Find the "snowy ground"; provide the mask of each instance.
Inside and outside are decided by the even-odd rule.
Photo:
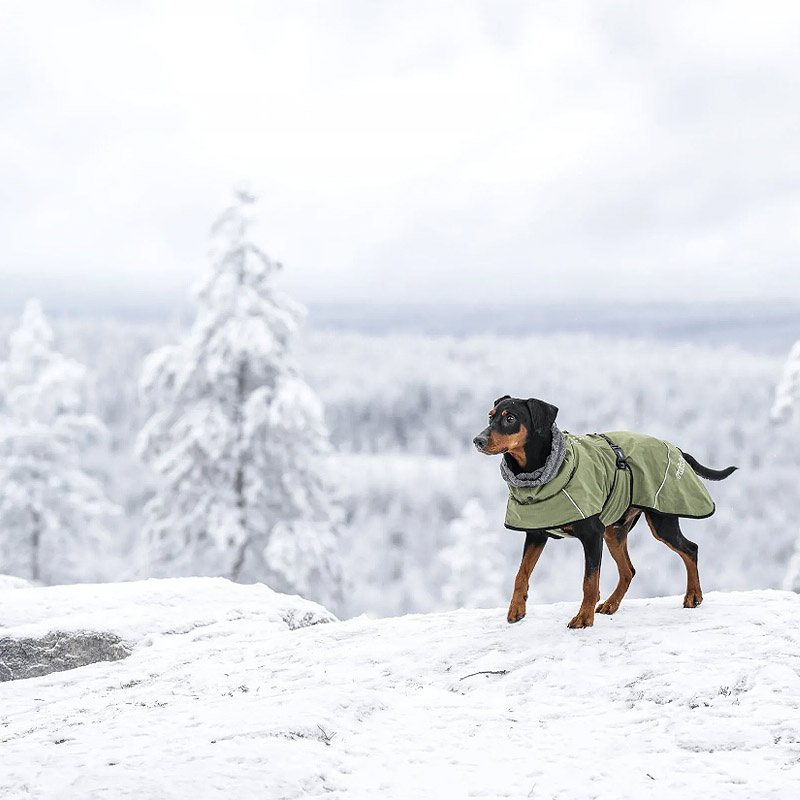
[[[23,579],[17,577],[1,574],[0,575],[0,591],[4,590],[22,588],[26,588],[30,586],[29,582]],[[2,623],[2,618],[0,618],[0,623]]]
[[[481,610],[298,626],[330,619],[321,607],[256,586],[242,587],[217,579],[191,579],[115,585],[0,590],[0,636],[35,636],[50,631],[99,630],[120,634],[135,646],[128,659],[0,685],[0,798],[192,798],[424,798],[510,797],[567,798],[786,798],[800,788],[800,596],[782,592],[709,593],[700,609],[684,610],[679,598],[629,601],[614,618],[599,617],[594,628],[574,632],[565,628],[578,603],[532,606],[525,621],[509,627],[503,610]]]

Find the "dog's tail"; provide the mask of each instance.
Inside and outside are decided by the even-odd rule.
[[[738,467],[734,466],[730,466],[722,470],[716,470],[708,468],[701,464],[692,456],[685,452],[681,451],[683,456],[687,462],[698,475],[703,478],[712,481],[720,481],[729,477]]]

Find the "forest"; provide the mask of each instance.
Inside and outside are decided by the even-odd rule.
[[[685,533],[699,544],[705,590],[782,587],[800,531],[791,511],[800,469],[796,423],[791,417],[777,424],[770,414],[784,358],[738,349],[573,335],[514,337],[459,337],[410,335],[370,335],[314,329],[312,320],[298,332],[294,348],[297,369],[322,403],[331,448],[315,457],[330,486],[331,502],[340,509],[334,555],[341,568],[342,594],[332,604],[340,615],[393,615],[463,606],[499,607],[507,601],[522,543],[520,534],[502,529],[505,489],[496,461],[476,454],[470,445],[495,397],[505,393],[546,398],[560,408],[559,425],[573,432],[636,430],[667,438],[713,467],[737,464],[741,470],[725,482],[709,485],[718,510],[710,520],[684,522]],[[160,478],[136,453],[136,438],[150,417],[141,390],[142,365],[150,352],[179,341],[187,332],[177,325],[62,319],[53,321],[55,348],[86,368],[86,408],[106,427],[108,433],[82,450],[83,463],[116,513],[106,513],[102,527],[76,530],[68,548],[43,549],[48,582],[112,581],[173,573],[228,574],[225,558],[171,568],[148,561],[142,533],[146,509]],[[640,597],[681,593],[684,569],[676,557],[652,539],[643,524],[631,535],[631,553],[638,572],[630,591]],[[533,596],[542,602],[573,598],[578,592],[583,560],[574,541],[551,542],[534,575]],[[1,530],[3,553],[20,548],[21,529],[5,524]],[[18,321],[2,319],[2,357],[8,358],[8,338]],[[614,584],[614,563],[606,558],[603,587]],[[24,566],[0,569],[30,578]],[[255,572],[245,580],[266,580]],[[513,348],[519,359],[504,357]]]
[[[314,325],[302,307],[276,288],[281,268],[250,239],[249,198],[243,194],[213,227],[209,266],[194,290],[196,315],[190,324],[47,317],[37,300],[30,300],[20,317],[0,321],[0,572],[42,584],[129,580],[150,577],[221,576],[315,599],[343,617],[501,606],[507,601],[521,547],[521,534],[502,528],[506,486],[498,474],[499,461],[476,454],[471,443],[497,396],[539,397],[559,407],[558,426],[574,433],[632,430],[667,439],[713,468],[740,467],[730,479],[710,486],[718,511],[711,519],[683,522],[686,535],[698,543],[705,591],[800,586],[800,549],[792,505],[800,472],[796,407],[800,388],[800,349],[788,357],[732,345],[584,333],[454,336],[405,332],[359,332]],[[679,559],[650,537],[643,524],[630,540],[637,573],[632,596],[645,597],[681,593],[684,569]],[[573,598],[579,585],[583,561],[573,541],[552,542],[534,575],[533,596],[541,602]],[[615,583],[613,563],[602,574],[603,591]]]

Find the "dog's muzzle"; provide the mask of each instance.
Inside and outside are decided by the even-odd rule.
[[[488,445],[489,439],[488,435],[481,433],[473,439],[473,443],[476,448],[480,451],[484,451]]]

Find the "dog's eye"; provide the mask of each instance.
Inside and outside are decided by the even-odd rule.
[[[506,422],[509,424],[513,424],[515,421],[515,417],[511,415],[507,415],[506,418]]]

